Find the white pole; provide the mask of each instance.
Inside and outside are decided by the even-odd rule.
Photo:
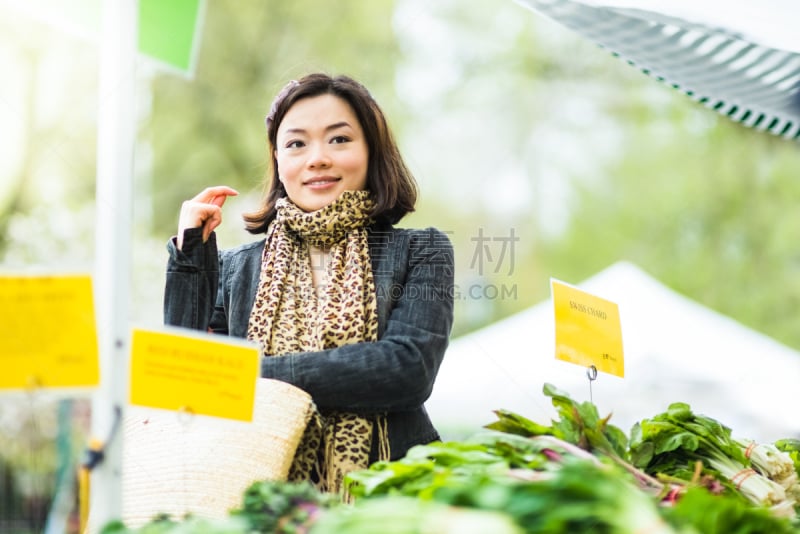
[[[135,69],[138,33],[138,0],[104,0],[102,4],[102,21],[99,45],[99,73],[96,196],[96,238],[94,288],[97,315],[101,372],[101,382],[93,397],[92,410],[92,437],[101,440],[108,439],[118,413],[123,415],[128,393],[129,326],[129,289],[131,282],[132,177],[136,128]],[[91,473],[89,532],[95,532],[109,521],[122,518],[122,434],[121,429],[106,446],[104,459]]]

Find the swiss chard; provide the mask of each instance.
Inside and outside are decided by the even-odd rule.
[[[667,411],[635,424],[631,432],[630,452],[633,465],[651,474],[664,474],[674,476],[689,482],[696,476],[695,463],[701,461],[704,471],[709,471],[722,476],[721,482],[732,491],[737,491],[756,504],[770,506],[781,503],[786,497],[783,487],[755,471],[740,445],[731,436],[731,430],[714,419],[693,413],[689,405],[684,403],[672,403]]]
[[[653,534],[672,534],[676,532],[659,515],[657,501],[637,487],[629,476],[612,463],[605,463],[583,450],[550,435],[525,438],[499,432],[485,432],[475,436],[468,442],[437,443],[413,448],[405,458],[392,462],[385,462],[348,475],[351,494],[357,497],[355,502],[388,496],[404,495],[460,507],[502,512],[513,518],[526,532],[545,533],[565,533],[592,532],[615,534],[646,532]]]
[[[347,477],[350,493],[356,497],[390,494],[397,494],[427,497],[441,485],[483,474],[507,473],[510,469],[519,468],[531,469],[545,466],[549,458],[541,451],[544,447],[531,440],[500,432],[483,432],[464,442],[436,442],[414,447],[401,459],[391,462],[377,462],[368,469],[350,473]]]
[[[777,517],[765,508],[755,507],[741,500],[723,495],[714,495],[700,487],[691,487],[682,494],[673,507],[661,509],[671,524],[680,527],[691,527],[704,534],[752,534],[756,533],[773,534],[796,534],[797,530],[788,518]]]
[[[581,403],[574,401],[567,393],[560,390],[551,384],[545,383],[542,392],[552,398],[552,403],[560,416],[559,420],[551,421],[551,426],[545,426],[534,422],[518,414],[504,410],[495,410],[498,421],[488,424],[486,428],[527,436],[551,435],[591,452],[599,452],[625,459],[627,455],[628,438],[624,431],[609,423],[611,415],[601,418],[595,405],[588,401]]]
[[[783,439],[775,442],[774,445],[779,450],[786,453],[792,461],[797,475],[800,476],[800,439]]]

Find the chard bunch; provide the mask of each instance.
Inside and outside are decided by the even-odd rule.
[[[757,443],[753,441],[736,440],[737,444],[741,447],[746,458],[750,460],[752,466],[758,473],[780,485],[785,490],[785,498],[771,507],[776,516],[793,517],[800,498],[800,485],[797,472],[791,456],[786,452],[780,450],[776,445],[767,443]]]
[[[793,477],[790,475],[784,479],[784,484],[788,495],[794,498],[795,502],[795,507],[798,508],[798,516],[800,516],[800,440],[796,439],[783,439],[775,442],[774,447],[787,457],[792,465],[794,473]],[[794,481],[790,485],[789,481]]]
[[[787,454],[792,461],[794,466],[795,471],[800,477],[800,439],[783,439],[775,442],[775,447],[781,451]]]
[[[560,418],[552,421],[550,426],[541,425],[515,413],[505,410],[494,410],[499,420],[484,426],[486,428],[528,437],[535,436],[550,435],[593,453],[599,453],[625,460],[627,455],[628,439],[624,431],[609,423],[611,414],[601,418],[595,405],[589,401],[580,403],[571,399],[569,395],[551,384],[545,383],[543,387],[543,394],[549,397]]]
[[[760,474],[769,478],[779,484],[789,493],[794,493],[794,487],[798,485],[798,475],[791,457],[788,453],[781,451],[775,444],[761,444],[751,441],[750,443],[740,440],[736,440],[743,449],[745,456],[751,461],[753,468],[757,470]]]
[[[418,534],[422,533],[433,534],[455,533],[460,534],[525,534],[525,531],[516,524],[511,517],[499,511],[494,511],[452,506],[434,501],[428,501],[400,495],[391,495],[378,498],[358,501],[352,506],[343,506],[326,513],[313,527],[312,534]]]
[[[192,516],[176,519],[163,515],[158,515],[147,523],[137,528],[129,528],[122,522],[117,520],[109,522],[101,528],[100,534],[251,534],[245,521],[232,517],[215,519]]]
[[[667,411],[635,424],[631,432],[630,450],[632,464],[650,474],[665,474],[691,482],[697,477],[693,467],[697,461],[701,462],[705,470],[721,475],[723,484],[729,489],[739,492],[750,501],[760,506],[775,507],[775,511],[782,514],[792,507],[792,502],[787,506],[787,495],[783,486],[759,472],[740,444],[731,437],[731,430],[714,419],[693,413],[687,403],[672,403]],[[764,464],[781,471],[774,460],[770,462],[768,448],[762,448],[757,456],[762,456]]]
[[[526,533],[544,533],[669,534],[695,534],[694,530],[676,530],[661,516],[657,501],[637,486],[628,474],[611,463],[605,463],[584,450],[550,436],[528,438],[497,432],[486,432],[473,437],[469,443],[437,443],[414,447],[405,458],[391,462],[376,463],[366,470],[351,472],[347,477],[351,484],[351,493],[357,498],[354,514],[371,500],[409,496],[450,506],[504,514]],[[379,522],[372,520],[373,530],[364,530],[365,534],[390,532],[386,520]],[[413,532],[467,532],[466,530],[417,530]],[[480,529],[475,532],[500,532],[492,529]],[[338,510],[337,517],[348,513]]]
[[[663,515],[677,528],[686,528],[691,532],[707,534],[759,533],[780,534],[797,534],[797,529],[789,517],[777,517],[767,508],[753,506],[746,500],[729,495],[715,495],[700,487],[690,486],[681,496],[674,507],[662,508]]]
[[[610,459],[634,477],[639,486],[651,493],[667,495],[680,489],[673,484],[664,484],[628,463],[628,436],[620,428],[610,424],[611,414],[601,418],[595,405],[590,402],[576,402],[565,392],[546,382],[543,388],[544,395],[550,397],[559,416],[558,420],[551,420],[551,426],[542,425],[509,410],[494,410],[498,420],[485,426],[485,428],[528,437],[536,437],[541,440],[553,438],[559,441],[562,445],[569,444],[583,451]],[[581,455],[573,448],[570,452],[577,457]]]
[[[310,482],[286,482],[266,480],[252,483],[244,492],[241,507],[230,511],[230,517],[246,520],[251,532],[282,534],[305,534],[326,510],[338,506],[338,501],[334,495],[320,493]]]

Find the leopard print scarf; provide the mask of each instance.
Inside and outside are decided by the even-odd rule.
[[[346,344],[377,341],[377,304],[368,246],[366,226],[370,223],[369,212],[374,204],[367,191],[346,191],[329,206],[313,212],[303,212],[286,197],[277,201],[277,217],[268,228],[257,294],[249,321],[247,338],[259,342],[268,357],[335,348]],[[312,480],[321,491],[339,492],[347,472],[368,467],[374,429],[377,424],[379,460],[390,459],[385,414],[368,417],[339,411],[325,413],[315,410],[307,426],[289,473],[290,481]],[[327,266],[310,265],[309,244],[329,251]],[[326,283],[316,289],[312,282],[312,269],[326,268]]]

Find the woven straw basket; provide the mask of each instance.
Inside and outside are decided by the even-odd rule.
[[[285,480],[295,452],[313,409],[311,398],[307,393],[289,384],[271,379],[258,379],[253,420],[249,423],[188,416],[180,413],[130,409],[124,421],[123,482],[123,520],[127,526],[135,528],[149,521],[162,512],[179,519],[187,513],[208,518],[222,518],[227,516],[230,509],[240,507],[243,493],[252,482],[260,480]]]

